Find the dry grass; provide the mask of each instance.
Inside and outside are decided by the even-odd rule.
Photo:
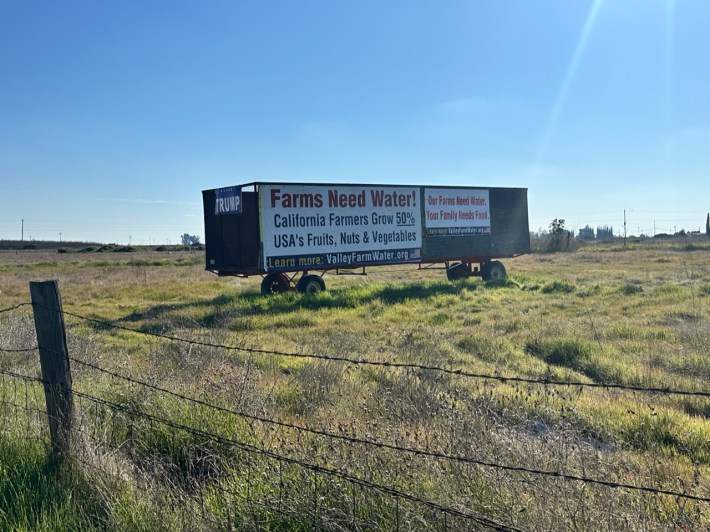
[[[529,255],[505,263],[512,280],[504,286],[488,286],[475,279],[449,284],[442,271],[403,266],[372,269],[367,276],[326,276],[329,291],[311,299],[295,293],[269,297],[258,295],[258,279],[218,279],[202,270],[201,256],[154,254],[110,256],[33,254],[0,255],[0,308],[28,300],[28,280],[59,278],[65,310],[113,321],[129,327],[213,343],[261,349],[415,363],[506,376],[527,376],[707,391],[710,377],[710,247],[649,243],[624,250],[619,246],[583,247],[574,253]],[[416,370],[388,369],[270,355],[256,355],[164,341],[96,326],[73,318],[68,320],[72,355],[175,391],[249,414],[364,439],[470,457],[480,461],[545,470],[704,495],[710,494],[710,400],[621,391],[500,383]],[[84,404],[86,424],[119,453],[132,481],[105,490],[107,513],[115,523],[187,523],[206,528],[339,528],[470,529],[471,522],[451,517],[447,521],[435,511],[280,462],[196,438],[188,432],[105,414]],[[276,427],[182,402],[74,365],[76,389],[286,456],[328,467],[527,530],[635,530],[700,529],[709,524],[707,504],[382,449]],[[0,347],[16,346],[32,340],[31,321],[21,313],[0,316]],[[164,515],[166,497],[186,508],[199,492],[199,513]],[[36,362],[16,356],[2,367],[36,371]],[[139,502],[140,513],[125,512],[126,498]]]

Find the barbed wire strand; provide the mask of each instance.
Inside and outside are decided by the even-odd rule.
[[[119,411],[176,429],[217,442],[221,444],[239,448],[246,452],[261,455],[276,460],[295,465],[315,472],[337,477],[352,483],[380,491],[387,494],[424,505],[441,512],[458,517],[468,519],[497,530],[520,530],[515,528],[501,524],[487,518],[461,510],[445,506],[439,503],[429,500],[357,477],[337,469],[329,468],[306,462],[294,458],[283,456],[268,450],[199,429],[178,423],[171,420],[140,411],[126,405],[117,403],[82,392],[72,390],[73,395],[86,399]]]
[[[336,434],[251,415],[211,404],[201,400],[193,398],[121,375],[80,360],[71,358],[72,361],[88,366],[110,375],[163,393],[226,413],[284,427],[354,443],[362,444],[439,459],[443,459],[509,471],[557,478],[569,481],[576,481],[584,483],[671,496],[683,498],[700,502],[710,502],[710,497],[703,497],[675,491],[646,486],[641,486],[600,479],[596,479],[552,471],[539,470],[520,466],[511,466],[479,460],[464,456],[451,455],[437,452],[405,447],[348,436]],[[18,377],[43,382],[43,380],[20,375]],[[1,373],[13,376],[12,372],[0,371]],[[117,406],[126,409],[122,404]]]
[[[391,487],[377,484],[336,469],[327,468],[288,457],[255,446],[174,422],[170,420],[139,411],[124,405],[116,403],[75,390],[71,390],[72,395],[106,406],[114,410],[121,411],[154,422],[163,424],[170,427],[226,445],[234,446],[252,454],[258,454],[269,458],[305,468],[314,472],[334,476],[363,487],[376,490],[389,495],[413,502],[422,504],[437,511],[454,516],[474,521],[495,530],[518,532],[523,532],[521,530],[466,511],[448,507],[436,502],[427,500]],[[0,369],[0,374],[6,375],[30,382],[45,383],[43,379]]]
[[[25,352],[29,352],[37,350],[37,346],[30,348],[6,348],[0,347],[0,352],[10,353]],[[14,306],[2,309],[0,309],[0,314],[11,312],[20,308],[27,306],[31,306],[33,303],[21,303]]]
[[[32,382],[42,384],[46,383],[42,378],[30,376],[7,370],[0,369],[0,374],[8,376],[16,379],[23,380],[27,382]]]
[[[30,306],[33,304],[31,303],[21,303],[14,306],[2,309],[0,309],[0,314],[10,312],[16,310],[25,306]]]
[[[36,351],[38,350],[38,346],[33,346],[35,347],[27,348],[6,348],[0,347],[0,352],[12,353],[25,352],[31,352]]]
[[[412,363],[375,361],[338,356],[288,352],[232,346],[182,338],[165,334],[143,331],[66,311],[60,311],[65,315],[111,328],[195,346],[244,352],[254,354],[314,359],[360,365],[438,372],[465,377],[493,380],[504,383],[512,382],[561,386],[571,386],[593,388],[610,388],[649,393],[706,397],[710,397],[710,392],[678,390],[609,383],[595,383],[526,378],[517,376],[507,377]],[[509,466],[477,460],[467,457],[427,451],[328,432],[252,415],[218,406],[143,382],[77,359],[69,357],[75,362],[132,383],[225,413],[330,438],[429,457],[457,461],[504,470],[556,477],[561,479],[665,495],[702,502],[710,502],[710,498],[650,487],[627,484],[517,466]],[[355,484],[427,506],[443,513],[475,521],[479,524],[498,530],[518,530],[481,516],[446,506],[385,486],[377,484],[336,469],[328,468],[279,455],[271,451],[204,431],[81,392],[72,389],[73,394],[98,404],[196,435],[239,448],[247,452],[257,454],[305,468],[314,472],[338,477]],[[31,382],[46,383],[43,379],[0,369],[1,374]],[[12,353],[37,351],[38,346],[30,348],[0,348],[0,352]],[[21,303],[11,307],[0,309],[0,314],[9,313],[33,303]]]
[[[671,395],[710,397],[710,391],[701,391],[679,390],[668,388],[645,387],[615,383],[593,383],[577,381],[558,381],[547,379],[539,379],[516,376],[502,376],[470,372],[460,369],[453,369],[412,363],[381,361],[375,361],[338,356],[289,352],[241,347],[187,339],[155,332],[143,331],[66,311],[62,311],[65,315],[113,329],[122,330],[136,334],[160,338],[189,345],[250,353],[322,360],[380,367],[430,371],[471,378],[493,380],[503,383],[514,382],[539,385],[547,385],[604,389],[618,389],[630,391]]]

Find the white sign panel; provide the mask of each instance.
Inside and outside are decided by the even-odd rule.
[[[489,202],[489,191],[485,189],[441,188],[426,188],[424,192],[426,236],[446,236],[490,234],[491,228]]]
[[[265,270],[269,271],[346,266],[353,264],[377,264],[417,262],[421,259],[421,200],[419,187],[338,186],[328,185],[264,185],[259,188],[262,238]]]

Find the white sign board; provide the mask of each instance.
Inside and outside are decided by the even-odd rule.
[[[491,234],[491,222],[489,204],[489,191],[485,189],[439,188],[425,188],[424,193],[425,215],[425,228],[427,236],[447,236],[468,235]]]
[[[347,267],[353,264],[382,264],[420,261],[422,241],[420,213],[421,209],[421,189],[417,187],[308,185],[264,185],[259,188],[261,234],[265,270],[270,271],[332,267]]]

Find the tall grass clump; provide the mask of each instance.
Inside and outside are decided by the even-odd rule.
[[[594,351],[594,346],[589,342],[582,340],[567,338],[561,339],[537,339],[529,341],[526,345],[526,348],[529,353],[543,360],[548,363],[567,367],[572,369],[581,370],[592,360]]]
[[[6,433],[0,439],[0,530],[103,530],[108,524],[108,510],[102,503],[100,496],[83,477],[81,473],[67,464],[61,464],[49,458],[45,446],[36,441],[16,439]]]
[[[621,286],[619,290],[622,294],[628,296],[636,294],[643,292],[643,288],[640,284],[632,282],[628,282]]]
[[[540,291],[545,294],[558,293],[570,293],[575,292],[576,286],[572,283],[568,281],[564,280],[556,280],[546,284],[542,287]]]
[[[570,338],[557,338],[553,339],[536,339],[526,342],[526,351],[530,354],[549,364],[568,368],[577,371],[598,382],[617,382],[624,380],[625,370],[624,363],[615,356],[608,347],[604,353],[600,353],[599,345],[582,339]],[[631,374],[626,377],[633,379],[635,375]]]
[[[513,348],[509,341],[503,338],[494,338],[484,334],[472,334],[464,337],[455,345],[465,352],[475,356],[484,361],[492,363],[504,363],[513,356]]]

